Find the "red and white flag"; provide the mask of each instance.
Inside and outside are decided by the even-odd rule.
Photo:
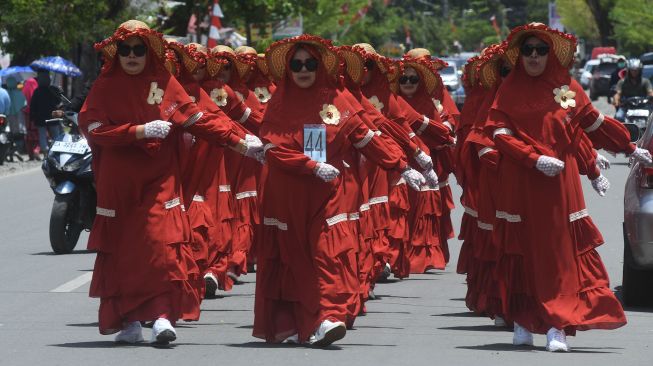
[[[219,31],[222,27],[221,18],[225,17],[224,16],[221,9],[219,4],[219,0],[214,0],[214,2],[211,14],[211,21],[208,40],[208,47],[211,48],[217,46],[220,35]]]

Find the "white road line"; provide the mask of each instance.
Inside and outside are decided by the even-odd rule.
[[[84,274],[50,291],[55,293],[70,292],[82,286],[91,281],[93,273],[92,271]]]

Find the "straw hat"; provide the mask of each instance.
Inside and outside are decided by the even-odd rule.
[[[489,46],[484,53],[479,59],[479,62],[477,66],[479,80],[484,87],[488,89],[492,88],[500,78],[500,68],[506,54],[507,42],[501,42],[503,43]]]
[[[441,81],[437,72],[433,64],[427,60],[423,59],[416,59],[405,55],[401,62],[404,68],[410,67],[416,70],[420,75],[421,79],[424,83],[426,90],[427,94],[431,95],[436,89],[440,85]]]
[[[393,89],[393,91],[396,91],[396,81],[400,73],[399,64],[395,64],[392,60],[386,57],[379,54],[370,44],[364,43],[358,43],[352,47],[357,50],[363,54],[364,58],[368,59],[372,59],[377,65],[377,66],[382,73],[385,74]]]
[[[252,47],[248,46],[239,46],[234,50],[237,55],[246,54],[256,55],[258,54],[256,50]]]
[[[148,25],[141,21],[137,20],[128,20],[119,26],[112,36],[99,43],[95,44],[95,49],[102,52],[107,60],[111,60],[116,56],[118,43],[128,38],[135,36],[139,36],[145,39],[149,46],[154,52],[157,57],[163,59],[165,54],[165,48],[163,39],[161,34],[151,29]]]
[[[336,48],[339,55],[345,62],[345,70],[352,80],[357,84],[361,83],[364,73],[364,65],[365,61],[361,53],[356,50],[350,46],[342,46]]]
[[[257,56],[256,63],[259,69],[264,75],[269,76],[270,76],[270,72],[268,67],[266,58],[265,54],[261,53],[260,52]]]
[[[330,41],[324,39],[320,37],[305,34],[276,42],[271,45],[266,52],[266,61],[271,77],[276,80],[283,80],[285,73],[287,53],[297,44],[305,44],[313,46],[317,49],[321,56],[321,60],[325,67],[328,74],[334,77],[338,74],[339,64],[339,58]]]
[[[552,29],[541,23],[530,23],[530,24],[518,27],[512,30],[507,39],[507,48],[505,52],[507,60],[512,66],[516,65],[520,53],[519,49],[523,40],[530,35],[544,35],[551,39],[553,46],[553,50],[561,65],[567,68],[571,67],[576,49],[576,38],[569,34]]]
[[[201,44],[195,43],[184,45],[173,39],[164,37],[167,46],[178,53],[184,66],[190,73],[194,73],[198,67],[206,66],[207,52],[207,48]]]
[[[218,74],[223,66],[227,64],[227,61],[231,62],[232,66],[236,69],[240,77],[243,78],[250,72],[250,65],[242,62],[237,56],[234,50],[230,47],[223,45],[219,45],[214,47],[210,50],[209,59],[207,67],[212,77]]]

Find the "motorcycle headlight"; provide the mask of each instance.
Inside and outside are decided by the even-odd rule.
[[[85,163],[85,159],[80,159],[69,163],[67,163],[63,166],[63,170],[69,172],[71,172],[77,170]]]

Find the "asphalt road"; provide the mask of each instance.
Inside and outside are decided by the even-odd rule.
[[[0,178],[0,348],[0,365],[206,365],[210,364],[241,365],[329,365],[349,363],[360,365],[423,365],[427,364],[458,365],[549,365],[561,363],[583,365],[650,365],[653,358],[653,309],[627,309],[628,325],[615,331],[599,331],[579,332],[578,336],[568,338],[573,351],[568,354],[550,354],[544,350],[546,336],[535,336],[536,348],[516,348],[511,345],[512,333],[492,326],[488,319],[474,316],[464,307],[465,279],[454,271],[461,242],[451,240],[452,261],[446,271],[414,276],[403,281],[379,285],[377,293],[382,299],[368,303],[368,315],[358,319],[355,328],[340,342],[326,350],[284,345],[268,345],[252,337],[254,275],[245,276],[244,283],[222,298],[204,301],[201,321],[193,323],[182,323],[177,327],[178,341],[168,349],[156,349],[145,344],[134,346],[115,346],[112,336],[101,336],[97,330],[98,301],[88,297],[88,285],[95,255],[84,251],[86,236],[81,237],[78,251],[71,255],[57,256],[51,254],[48,238],[48,222],[53,195],[40,171],[33,170]],[[584,180],[587,208],[606,239],[606,244],[599,249],[610,275],[612,287],[618,292],[621,282],[623,189],[628,170],[625,157],[611,159],[614,167],[605,173],[613,185],[606,198],[600,198]],[[459,206],[452,215],[457,229],[462,211]],[[607,112],[610,108],[599,102],[600,107]],[[456,186],[455,193],[459,197],[460,191]],[[143,335],[149,339],[149,329]]]

